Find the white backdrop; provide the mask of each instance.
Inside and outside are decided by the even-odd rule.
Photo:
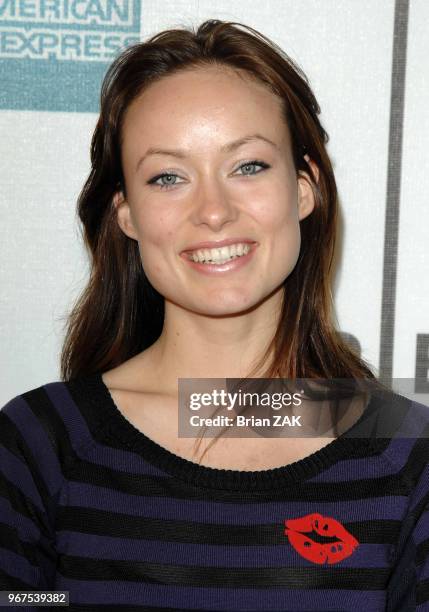
[[[425,0],[308,0],[267,0],[263,2],[190,0],[115,1],[131,13],[119,36],[127,32],[141,39],[173,26],[196,25],[209,17],[238,21],[256,28],[279,44],[305,70],[322,109],[322,122],[330,136],[329,151],[333,161],[340,194],[341,232],[334,292],[339,330],[353,335],[360,343],[362,354],[379,373],[381,366],[395,377],[414,378],[417,369],[426,376],[429,365],[429,307],[428,247],[429,129],[427,98],[429,83],[429,3]],[[96,120],[97,93],[107,61],[95,46],[64,52],[58,38],[65,29],[83,37],[88,28],[101,37],[119,27],[109,10],[110,1],[104,0],[105,15],[57,14],[49,18],[40,3],[0,2],[0,83],[0,159],[1,203],[0,406],[17,394],[59,378],[59,355],[63,338],[62,319],[86,281],[88,268],[76,216],[76,199],[89,170],[89,143]],[[403,129],[402,155],[391,155],[392,129],[390,122],[392,78],[395,50],[400,56],[401,40],[406,56],[403,120],[396,121],[396,131]],[[401,171],[400,189],[397,194],[398,242],[391,234],[385,235],[386,210],[392,210],[393,198],[388,198],[388,159],[395,177]],[[53,32],[49,54],[36,46],[17,48],[24,28],[36,32],[44,18]],[[383,267],[385,246],[398,256],[395,266]],[[394,316],[392,333],[382,333],[382,316]],[[383,306],[383,278],[391,278],[393,271],[397,277],[387,289]],[[382,345],[392,352],[380,362]],[[416,360],[418,334],[420,345],[419,364]],[[401,83],[394,77],[393,86],[401,89]]]

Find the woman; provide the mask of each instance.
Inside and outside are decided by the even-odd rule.
[[[69,590],[71,609],[117,608],[123,604],[139,610],[353,610],[360,604],[368,610],[429,610],[428,571],[429,515],[425,509],[429,499],[428,445],[422,434],[428,422],[425,407],[392,393],[384,395],[369,366],[345,344],[331,319],[330,271],[336,230],[337,201],[335,180],[326,148],[327,136],[318,119],[320,109],[304,75],[285,53],[257,31],[240,24],[209,20],[195,31],[168,30],[126,50],[112,65],[103,83],[100,116],[92,141],[92,169],[78,203],[92,265],[89,283],[71,314],[62,354],[62,379],[15,397],[0,411],[2,452],[0,586],[5,590]],[[374,392],[359,405],[358,417],[336,438],[217,437],[196,457],[194,439],[177,435],[179,378],[249,379],[253,378],[369,380]],[[371,417],[384,434],[393,414],[395,439],[363,434],[359,427]]]

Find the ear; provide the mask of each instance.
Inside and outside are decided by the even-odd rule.
[[[116,211],[116,215],[118,224],[123,232],[129,237],[137,240],[137,235],[132,219],[131,210],[129,205],[124,196],[123,192],[119,191],[114,194],[113,199],[113,204]]]
[[[298,206],[299,220],[301,220],[308,216],[313,211],[315,204],[315,198],[312,184],[312,180],[309,173],[300,170],[298,180]],[[308,155],[305,155],[304,158],[309,166],[310,166],[317,182],[319,178],[319,170],[315,162],[310,159]]]

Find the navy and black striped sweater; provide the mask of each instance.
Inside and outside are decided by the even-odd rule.
[[[393,394],[398,430],[392,438],[348,436],[352,429],[309,456],[284,467],[254,472],[208,468],[173,454],[137,430],[117,408],[99,373],[65,382],[52,382],[14,397],[0,412],[0,590],[69,590],[70,610],[168,610],[313,612],[318,611],[429,611],[429,408]],[[373,396],[366,410],[389,415],[391,402]]]

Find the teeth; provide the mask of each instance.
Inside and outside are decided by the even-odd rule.
[[[205,263],[212,263],[221,264],[225,262],[247,254],[250,249],[250,245],[246,243],[239,243],[219,248],[207,249],[201,249],[193,252],[190,257],[194,262]]]

